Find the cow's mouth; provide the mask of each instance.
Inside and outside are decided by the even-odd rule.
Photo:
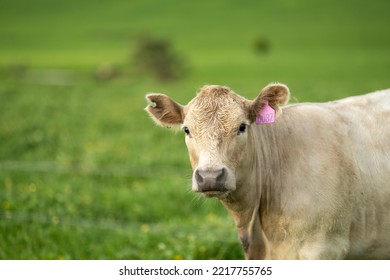
[[[217,190],[219,191],[213,190],[209,190],[211,191],[203,191],[199,193],[203,194],[206,197],[211,198],[215,198],[222,199],[227,197],[230,192],[231,191],[225,190]]]

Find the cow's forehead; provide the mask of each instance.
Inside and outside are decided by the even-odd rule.
[[[200,130],[210,129],[217,130],[221,130],[227,134],[231,129],[235,128],[237,122],[242,121],[246,114],[245,111],[245,107],[246,99],[238,95],[228,88],[223,86],[204,86],[199,92],[195,98],[186,106],[185,121]]]

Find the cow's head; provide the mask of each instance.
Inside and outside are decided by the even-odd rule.
[[[149,103],[146,110],[154,121],[160,126],[184,130],[185,138],[193,171],[192,190],[196,192],[200,192],[207,196],[214,196],[222,199],[235,190],[241,175],[240,168],[245,160],[248,142],[249,132],[259,112],[267,103],[274,109],[277,117],[281,112],[279,106],[287,104],[289,97],[289,90],[284,84],[270,84],[263,89],[257,98],[251,101],[239,96],[227,87],[219,86],[204,86],[193,100],[185,106],[181,105],[164,94],[148,94],[146,97]]]

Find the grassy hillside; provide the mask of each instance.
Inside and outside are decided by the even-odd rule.
[[[294,1],[191,1],[48,1],[0,0],[0,189],[0,259],[234,259],[243,257],[232,220],[218,201],[203,199],[190,192],[191,171],[182,133],[175,134],[156,127],[144,112],[146,92],[164,92],[185,104],[203,84],[225,84],[247,98],[254,98],[267,82],[278,81],[288,84],[293,94],[293,101],[324,101],[389,87],[390,60],[389,1],[329,1],[318,4],[308,0]],[[188,71],[183,78],[174,82],[162,82],[139,72],[132,59],[141,35],[169,41],[173,52],[184,60]],[[114,73],[108,79],[96,78],[96,70],[108,64]],[[259,42],[266,45],[265,50],[258,47]]]

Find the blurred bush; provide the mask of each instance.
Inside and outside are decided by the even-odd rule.
[[[118,75],[118,70],[115,65],[114,65],[111,63],[102,63],[96,68],[94,77],[99,80],[108,80],[113,78]]]
[[[271,45],[269,40],[266,36],[262,35],[260,35],[256,37],[253,43],[253,49],[254,49],[256,53],[263,54],[269,53]]]
[[[166,82],[175,81],[183,78],[187,73],[189,68],[182,55],[176,52],[168,40],[156,38],[143,34],[137,38],[136,47],[132,59],[136,72],[144,75],[148,75],[153,77],[160,81]]]

